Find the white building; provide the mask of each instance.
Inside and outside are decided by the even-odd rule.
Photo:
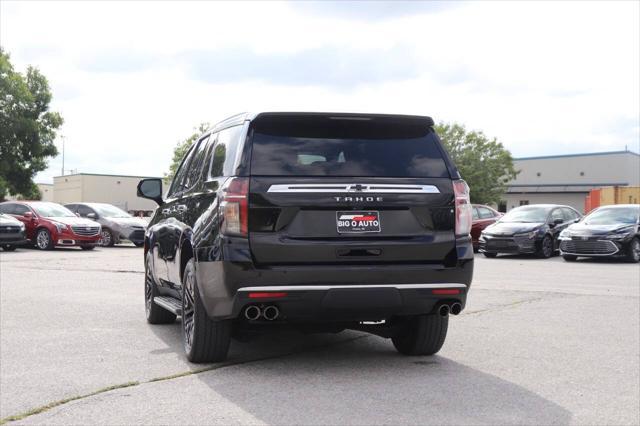
[[[640,155],[630,151],[611,152],[576,154],[520,158],[514,159],[515,168],[520,171],[517,177],[509,184],[505,200],[499,207],[502,211],[511,209],[520,205],[548,203],[569,205],[584,213],[585,200],[590,190],[596,188],[615,186],[640,186]]]
[[[156,203],[150,200],[137,197],[136,193],[138,181],[147,177],[139,176],[107,175],[101,174],[79,173],[75,174],[54,177],[53,192],[53,201],[62,204],[77,202],[95,202],[108,203],[119,207],[126,211],[152,211],[157,207]]]
[[[38,183],[36,184],[40,191],[41,195],[41,200],[43,201],[54,202],[53,193],[54,184]]]

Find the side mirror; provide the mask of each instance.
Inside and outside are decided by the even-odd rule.
[[[33,219],[34,217],[32,212],[28,211],[23,214],[23,216],[24,218],[29,219]]]
[[[581,220],[581,218],[578,218],[574,220],[574,223],[579,223]]]
[[[86,215],[87,218],[92,219],[96,219],[97,217],[96,213],[91,212]]]
[[[137,195],[138,197],[150,199],[156,202],[160,207],[164,202],[162,198],[162,180],[157,178],[151,178],[149,179],[144,179],[139,182],[137,188]]]

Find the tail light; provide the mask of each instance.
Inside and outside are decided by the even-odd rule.
[[[222,196],[220,201],[221,217],[221,223],[220,230],[222,234],[229,235],[248,236],[248,194],[249,182],[248,178],[230,178],[224,185],[222,189]]]
[[[472,207],[470,202],[469,189],[467,183],[463,180],[455,180],[453,183],[455,198],[455,234],[459,236],[469,235],[472,225]]]

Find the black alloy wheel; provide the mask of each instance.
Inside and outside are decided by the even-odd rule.
[[[540,247],[537,253],[538,257],[543,258],[549,258],[553,255],[554,251],[554,242],[553,238],[549,235],[545,235],[543,239],[540,244]]]
[[[147,322],[151,324],[170,324],[176,321],[176,315],[159,306],[153,301],[154,297],[158,295],[156,284],[153,277],[152,266],[151,252],[148,252],[145,261],[145,309]]]
[[[216,362],[224,361],[227,356],[233,329],[231,320],[214,320],[209,318],[199,294],[197,279],[195,272],[195,261],[190,258],[185,267],[182,282],[182,329],[184,350],[188,360],[195,363]]]
[[[195,279],[193,273],[187,274],[185,270],[185,275],[183,281],[182,313],[182,320],[184,340],[185,352],[190,354],[193,344],[194,329],[195,307],[195,294],[194,283]]]

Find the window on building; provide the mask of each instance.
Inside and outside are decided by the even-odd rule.
[[[519,203],[520,206],[528,205],[530,204],[529,200],[520,200]]]

